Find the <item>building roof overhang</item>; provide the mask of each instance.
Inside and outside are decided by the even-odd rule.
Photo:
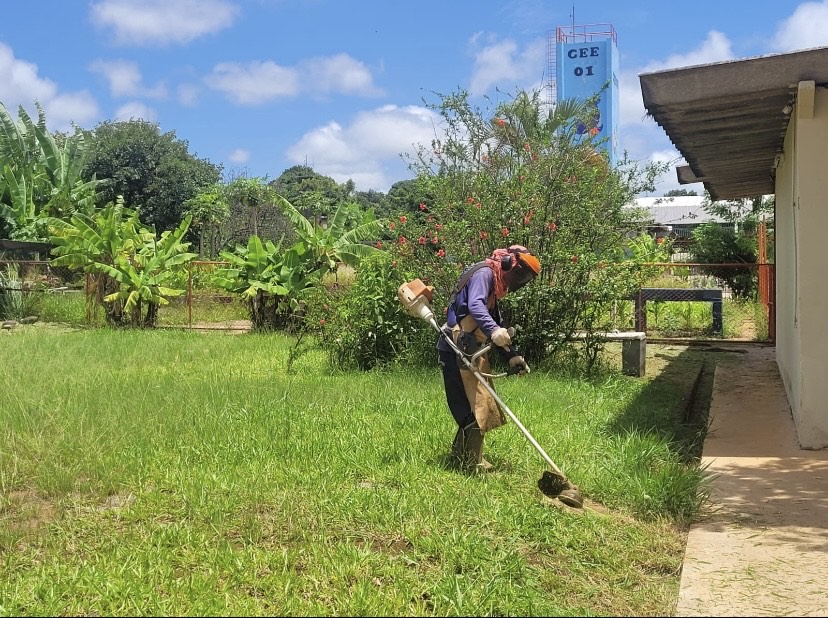
[[[676,169],[680,184],[702,182],[713,200],[735,199],[775,193],[775,168],[782,150],[790,116],[795,107],[799,81],[814,81],[816,86],[828,87],[828,47],[639,74],[644,105],[648,113],[664,130],[688,165]]]

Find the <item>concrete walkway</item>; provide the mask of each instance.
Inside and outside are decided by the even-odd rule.
[[[735,362],[720,363],[716,369],[710,413],[711,424],[703,449],[703,461],[711,475],[711,501],[706,513],[690,528],[675,616],[828,616],[828,449],[817,451],[800,449],[772,347],[752,347]]]

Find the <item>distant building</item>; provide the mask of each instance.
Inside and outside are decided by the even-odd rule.
[[[702,207],[704,196],[677,196],[673,197],[639,197],[630,206],[644,209],[650,214],[651,224],[647,227],[647,231],[657,237],[664,237],[672,239],[678,245],[686,244],[691,237],[693,229],[705,223],[717,223],[723,225],[729,225],[728,221],[718,216],[706,212]]]

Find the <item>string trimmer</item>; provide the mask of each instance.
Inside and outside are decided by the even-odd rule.
[[[432,326],[456,353],[460,361],[477,379],[495,400],[500,408],[513,422],[550,467],[552,471],[544,471],[538,482],[539,489],[547,496],[558,499],[569,507],[582,508],[584,501],[577,487],[571,483],[510,409],[501,399],[489,383],[489,379],[517,373],[517,370],[511,370],[501,374],[483,374],[477,366],[477,360],[491,349],[490,342],[472,355],[465,354],[444,331],[437,323],[430,307],[433,293],[433,286],[427,286],[418,278],[410,282],[402,284],[398,289],[398,296],[406,311],[410,316],[422,319]]]

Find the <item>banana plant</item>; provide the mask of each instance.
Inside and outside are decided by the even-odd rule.
[[[35,103],[39,118],[35,123],[21,105],[18,110],[19,123],[15,121],[4,106],[0,102],[0,224],[5,224],[10,237],[21,239],[46,238],[48,232],[45,219],[50,216],[67,218],[75,212],[90,213],[94,208],[97,190],[105,181],[96,179],[84,180],[81,175],[85,160],[86,150],[83,132],[76,129],[74,133],[57,139],[48,131],[44,112],[39,103]]]
[[[139,251],[131,256],[122,254],[116,258],[113,265],[101,264],[95,269],[112,278],[118,285],[118,290],[105,296],[104,302],[113,304],[118,303],[123,307],[123,319],[133,326],[154,327],[157,322],[158,308],[169,303],[169,298],[182,295],[185,290],[179,287],[172,287],[185,266],[197,256],[185,250],[189,243],[181,242],[191,222],[189,214],[175,230],[163,232],[158,241],[154,236],[141,247]]]
[[[48,195],[44,196],[47,200],[42,209],[49,215],[56,217],[67,217],[75,212],[90,213],[95,207],[97,189],[106,184],[109,180],[93,178],[87,182],[81,177],[86,157],[86,145],[84,134],[80,131],[65,137],[60,146],[52,135],[40,122],[35,128],[35,134],[43,154],[43,170],[48,181]]]
[[[349,230],[346,225],[350,204],[341,203],[325,227],[314,224],[310,221],[284,197],[277,195],[277,200],[281,205],[283,211],[293,225],[298,236],[313,260],[312,267],[320,276],[330,271],[335,271],[339,262],[354,266],[363,258],[381,251],[374,246],[361,242],[365,240],[374,240],[379,237],[383,229],[383,222],[379,220],[368,220]]]
[[[156,325],[158,308],[168,303],[168,298],[182,294],[184,289],[170,284],[196,254],[187,252],[189,244],[181,241],[191,222],[191,217],[187,216],[175,230],[164,232],[158,240],[155,233],[139,222],[137,211],[125,207],[121,196],[117,200],[90,216],[78,213],[72,216],[69,222],[54,218],[48,218],[54,257],[51,264],[81,270],[92,275],[95,293],[91,300],[96,306],[103,304],[106,308],[106,320],[113,325],[151,326]]]
[[[255,330],[268,330],[285,327],[289,322],[291,317],[302,309],[298,298],[301,291],[314,285],[315,279],[307,270],[307,255],[301,242],[283,252],[281,242],[277,245],[270,241],[263,242],[258,236],[253,235],[248,240],[247,246],[238,245],[234,251],[223,251],[220,255],[230,265],[215,271],[212,280],[218,287],[239,295],[246,303]]]

